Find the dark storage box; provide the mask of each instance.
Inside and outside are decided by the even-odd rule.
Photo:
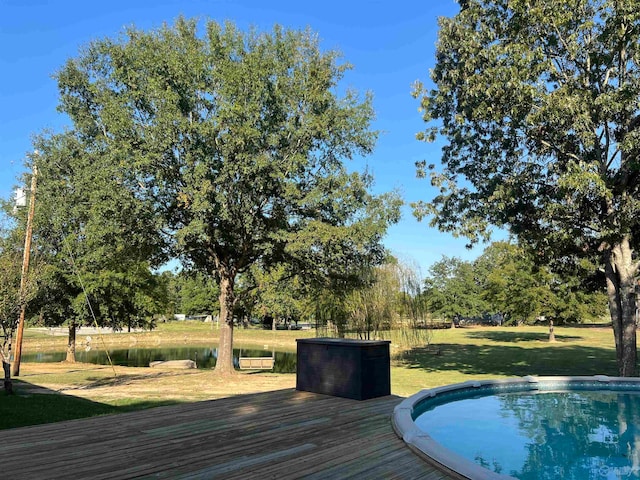
[[[313,338],[311,339],[297,339],[297,376],[296,389],[306,391],[361,400],[390,395],[390,366],[389,341],[374,341],[328,338]]]

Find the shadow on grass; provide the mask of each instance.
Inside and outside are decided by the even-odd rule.
[[[6,395],[4,389],[0,389],[0,430],[62,421],[67,420],[134,411],[160,406],[181,403],[174,401],[152,401],[146,400],[131,402],[124,405],[111,405],[63,394],[13,378],[14,395]]]
[[[61,373],[57,371],[53,371],[49,372],[25,373],[20,374],[20,378],[27,378],[31,376],[47,376],[58,375]],[[102,370],[108,370],[112,371],[113,367],[106,365],[100,365],[96,364],[92,369],[97,371]],[[70,373],[79,373],[86,372],[86,368],[80,368],[72,370],[68,370],[64,373],[72,374]],[[73,363],[59,362],[60,364],[73,365]]]
[[[464,334],[469,338],[486,339],[498,342],[504,342],[511,343],[527,341],[548,341],[549,336],[548,333],[513,331],[471,331]],[[561,342],[580,340],[582,337],[577,336],[563,335],[556,334],[555,337],[556,341]]]
[[[572,328],[591,329],[609,329],[613,326],[611,322],[607,322],[605,323],[585,323],[571,324],[565,325]]]
[[[603,374],[613,376],[617,375],[617,369],[614,350],[607,348],[562,345],[557,348],[547,346],[530,348],[515,346],[439,344],[426,348],[415,348],[405,353],[401,361],[407,368],[423,369],[428,372],[440,372],[453,371],[475,375],[499,375],[512,376],[535,375],[590,375]]]
[[[174,371],[164,371],[152,374],[136,374],[138,375],[131,374],[125,375],[121,374],[115,377],[87,377],[87,380],[91,381],[92,383],[77,388],[87,390],[97,388],[112,386],[131,385],[140,380],[156,379],[168,376],[172,376],[177,373]]]

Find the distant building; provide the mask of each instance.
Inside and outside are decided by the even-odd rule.
[[[213,320],[211,315],[194,315],[178,314],[174,314],[174,320],[178,321],[193,320],[197,320],[207,322],[212,322]]]

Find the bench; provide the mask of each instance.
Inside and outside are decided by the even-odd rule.
[[[274,365],[274,357],[273,356],[269,357],[239,357],[239,368],[242,370],[252,370],[250,369],[258,370],[260,369],[265,370],[269,370],[273,369]]]

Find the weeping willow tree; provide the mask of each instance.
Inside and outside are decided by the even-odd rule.
[[[396,299],[399,285],[397,276],[393,265],[386,264],[365,273],[365,288],[355,289],[345,297],[345,305],[352,331],[361,339],[369,340],[379,338],[385,331],[392,330],[397,321],[398,313],[396,307]]]
[[[427,311],[424,297],[421,290],[421,279],[417,267],[393,259],[380,266],[362,269],[359,275],[359,283],[347,289],[345,285],[340,288],[325,289],[314,297],[318,333],[325,336],[350,337],[366,340],[388,339],[399,346],[408,347],[428,344],[431,339],[431,318]]]
[[[422,277],[417,266],[406,263],[397,265],[397,272],[399,280],[400,290],[400,305],[402,309],[402,317],[405,324],[400,330],[401,336],[400,342],[408,346],[429,344],[431,340],[433,327],[432,318],[427,308],[426,298],[422,289],[423,282]]]
[[[309,299],[313,306],[314,315],[316,330],[318,336],[345,338],[348,332],[348,321],[349,315],[346,306],[346,299],[352,289],[348,288],[336,288],[336,285],[319,288]]]

